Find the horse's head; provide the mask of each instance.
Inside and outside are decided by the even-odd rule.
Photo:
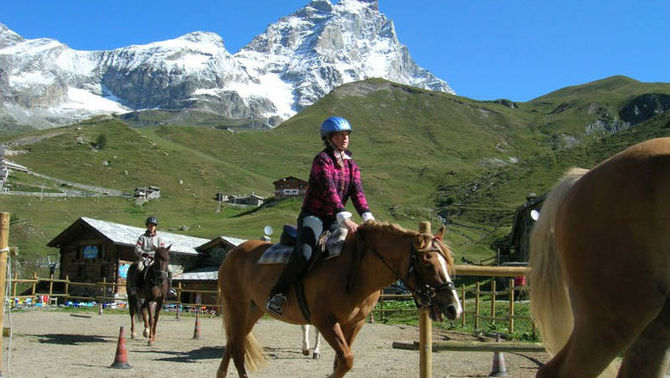
[[[154,258],[154,265],[158,268],[162,270],[166,269],[170,259],[169,252],[171,248],[171,245],[167,247],[160,247],[155,251]]]
[[[454,262],[450,250],[443,240],[445,228],[441,227],[435,235],[425,234],[417,234],[414,240],[410,261],[410,270],[407,277],[406,283],[412,292],[419,307],[429,307],[431,319],[438,321],[443,320],[442,313],[450,320],[456,320],[463,311],[451,277],[454,271]]]

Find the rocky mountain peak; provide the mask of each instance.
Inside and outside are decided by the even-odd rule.
[[[260,122],[272,127],[313,103],[339,85],[375,77],[422,88],[453,93],[448,84],[417,65],[410,56],[407,48],[398,41],[393,22],[379,11],[378,0],[340,0],[335,6],[328,0],[312,0],[301,9],[278,20],[236,53],[231,55],[226,49],[222,37],[212,32],[195,31],[174,39],[104,51],[77,51],[51,39],[25,39],[0,24],[0,66],[2,70],[0,88],[0,119],[9,123],[46,127],[68,123],[92,115],[152,109],[186,111],[195,110],[207,112],[223,118],[256,124]]]

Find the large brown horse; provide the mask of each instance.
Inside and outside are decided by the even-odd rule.
[[[318,263],[303,279],[305,297],[312,319],[306,319],[299,307],[295,289],[288,292],[288,306],[281,321],[297,324],[311,323],[317,328],[336,353],[333,376],[341,377],[353,367],[352,343],[378,300],[381,289],[401,278],[420,303],[428,307],[433,318],[442,321],[442,313],[450,319],[456,319],[462,310],[449,273],[453,271],[451,252],[442,240],[444,232],[443,227],[435,235],[405,230],[395,225],[367,222],[359,227],[355,235],[349,235],[341,255]],[[227,342],[217,376],[226,377],[231,356],[240,377],[247,377],[246,367],[253,371],[265,361],[264,352],[250,331],[264,313],[266,297],[283,269],[281,264],[259,265],[256,261],[271,244],[258,240],[252,240],[241,244],[227,255],[219,270],[219,284]]]
[[[574,169],[550,193],[543,206],[540,217],[531,235],[530,281],[532,314],[539,327],[545,346],[554,356],[537,374],[541,377],[594,377],[604,371],[619,354],[624,352],[619,377],[662,377],[668,366],[670,348],[670,138],[659,138],[640,143],[608,159],[589,171]]]
[[[161,309],[164,301],[167,297],[168,289],[168,278],[169,254],[170,246],[158,248],[155,252],[153,263],[147,269],[146,275],[141,278],[137,272],[137,263],[133,263],[128,270],[126,287],[128,295],[128,304],[131,320],[131,338],[136,338],[135,323],[136,319],[140,321],[140,313],[144,323],[144,337],[148,338],[148,345],[153,347],[155,340],[157,326]],[[136,293],[134,287],[139,288]]]

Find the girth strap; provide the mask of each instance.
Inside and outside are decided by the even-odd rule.
[[[311,314],[307,304],[302,278],[296,282],[295,287],[296,295],[299,307],[302,313],[308,324],[311,323]]]

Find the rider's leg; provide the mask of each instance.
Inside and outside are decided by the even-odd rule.
[[[311,261],[318,255],[315,250],[318,239],[323,229],[323,224],[320,219],[311,215],[298,218],[297,236],[296,245],[293,253],[287,264],[275,285],[271,291],[266,304],[266,309],[278,316],[282,316],[285,310],[287,302],[286,298],[286,294],[289,288],[295,284],[302,276],[309,266]]]

